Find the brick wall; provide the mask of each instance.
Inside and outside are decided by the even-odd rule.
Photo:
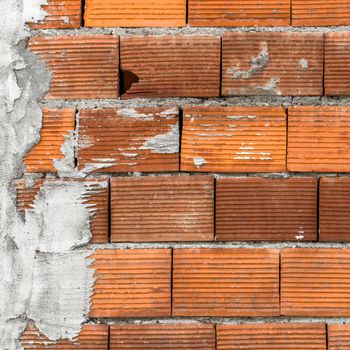
[[[91,221],[90,260],[95,279],[88,318],[77,337],[70,340],[51,340],[30,324],[21,335],[23,350],[54,349],[100,350],[153,349],[194,349],[213,350],[255,349],[350,350],[350,237],[350,97],[350,2],[343,0],[250,0],[246,1],[206,0],[140,1],[122,0],[49,0],[43,8],[48,15],[38,23],[29,23],[32,34],[27,46],[46,63],[51,73],[51,86],[42,103],[43,117],[40,141],[24,157],[25,173],[35,181],[16,180],[17,208],[23,215],[31,207],[43,184],[67,181],[88,183],[89,193],[84,200],[95,209]],[[63,171],[58,162],[70,162],[70,171]]]

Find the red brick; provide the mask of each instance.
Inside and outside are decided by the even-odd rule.
[[[64,158],[64,154],[61,152],[61,148],[68,136],[74,132],[75,124],[75,110],[70,108],[60,109],[52,109],[44,108],[42,114],[42,127],[40,133],[40,141],[24,156],[25,171],[34,173],[41,172],[57,172],[56,168],[54,164],[54,160],[59,160]]]
[[[279,251],[271,249],[174,249],[173,268],[173,316],[279,316]]]
[[[179,96],[202,97],[212,97],[219,96],[220,92],[220,38],[215,36],[144,36],[140,37],[121,37],[121,66],[124,76],[124,98],[155,97],[175,97]]]
[[[71,100],[84,98],[107,99],[117,98],[119,95],[118,60],[118,37],[113,35],[96,35],[92,36],[67,36],[45,37],[32,37],[29,42],[29,48],[41,58],[47,65],[52,74],[50,90],[46,96],[47,99],[67,99]]]
[[[348,214],[350,210],[350,177],[338,178],[327,178],[325,177],[320,179],[320,197],[319,234],[320,241],[350,241],[350,219]]]
[[[113,178],[111,184],[111,242],[174,241],[209,241],[214,239],[214,178],[207,176],[173,176],[158,177],[126,178]]]
[[[155,317],[170,316],[171,312],[171,249],[136,249],[134,250],[97,250],[91,257],[94,261],[91,266],[95,271],[95,275],[96,281],[93,290],[93,294],[91,300],[91,306],[90,317]]]
[[[329,325],[328,326],[328,350],[348,350],[350,346],[350,325],[348,324],[331,324]]]
[[[350,292],[350,288],[348,283],[350,276],[350,249],[324,249],[290,248],[282,250],[281,273],[281,314],[285,316],[340,317],[350,316],[350,300],[348,296]]]
[[[109,198],[108,179],[90,179],[66,180],[63,182],[72,181],[83,181],[86,187],[86,195],[83,201],[88,204],[95,212],[90,220],[91,234],[92,232],[91,243],[103,243],[108,242],[108,204]],[[17,191],[17,207],[24,216],[26,210],[30,209],[34,203],[37,195],[42,187],[46,183],[60,183],[60,180],[48,179],[38,179],[30,186],[25,184],[25,180],[17,180],[15,183]]]
[[[296,106],[288,108],[288,171],[295,171],[322,172],[346,172],[350,171],[350,147],[349,143],[350,127],[350,107],[342,106]]]
[[[162,107],[148,107],[146,108],[124,109],[84,109],[80,111],[79,118],[78,161],[79,169],[90,168],[100,172],[126,172],[141,171],[145,172],[166,171],[179,171],[179,122],[178,109]]]
[[[187,106],[184,111],[181,152],[181,171],[243,172],[258,172],[285,171],[286,167],[286,113],[282,107],[227,107]]]
[[[218,0],[189,0],[188,5],[188,10],[189,24],[192,26],[288,26],[290,23],[290,0],[265,0],[264,2],[257,0],[247,0],[243,1],[239,0],[224,1]]]
[[[30,23],[30,27],[34,29],[60,29],[79,28],[81,24],[81,6],[82,8],[81,0],[47,0],[47,4],[40,7],[46,12],[45,18],[37,23]]]
[[[334,32],[325,34],[325,70],[324,74],[325,86],[325,95],[350,95],[350,32]]]
[[[124,325],[115,325],[111,326],[111,331],[110,350],[125,350],[129,349],[148,350],[164,349],[175,350],[190,350],[194,349],[209,350],[215,350],[215,333],[214,326],[209,324],[182,324],[158,324]]]
[[[39,350],[43,349],[58,350],[85,350],[89,349],[94,350],[108,350],[108,326],[100,324],[101,325],[83,325],[81,332],[77,337],[72,340],[51,340],[42,334],[34,327],[28,326],[21,337],[21,344],[24,350]]]
[[[292,0],[292,26],[328,26],[349,25],[350,19],[350,4],[348,0],[335,0],[331,1],[327,0]]]
[[[317,180],[312,178],[267,179],[263,178],[218,178],[216,188],[216,240],[220,241],[241,240],[247,240],[251,241],[266,240],[274,241],[317,240]]]
[[[290,323],[257,323],[253,324],[235,324],[217,325],[217,350],[250,350],[254,349],[265,350],[277,349],[282,350],[293,350],[297,349],[302,350],[326,350],[326,330],[324,324]]]
[[[271,32],[236,32],[232,33],[225,33],[223,37],[222,80],[222,92],[223,96],[238,95],[288,95],[292,96],[307,95],[322,95],[323,91],[323,35],[314,33],[293,33]]]
[[[85,11],[85,26],[92,27],[173,27],[186,26],[186,0],[173,0],[169,2],[169,0],[143,0],[139,1],[129,0],[86,0]]]

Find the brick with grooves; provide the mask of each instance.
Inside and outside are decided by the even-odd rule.
[[[169,176],[164,177],[122,178],[114,178],[111,183],[111,242],[125,242],[193,241],[209,241],[214,239],[214,177],[204,176]]]
[[[216,197],[216,241],[245,240],[254,241],[261,240],[280,241],[289,240],[317,240],[317,179],[305,178],[274,179],[256,178],[217,178]]]
[[[328,350],[345,350],[349,349],[350,341],[350,325],[348,324],[330,324],[332,325],[328,325]]]
[[[271,249],[212,249],[208,248],[194,249],[174,249],[173,256],[173,316],[279,316],[279,251]]]

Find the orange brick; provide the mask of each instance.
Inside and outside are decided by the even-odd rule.
[[[51,72],[51,85],[50,90],[46,96],[47,99],[75,99],[92,98],[99,99],[116,98],[119,96],[118,57],[118,37],[113,35],[96,35],[92,36],[67,36],[45,37],[31,37],[28,47],[42,59],[47,65]]]
[[[348,350],[350,346],[350,325],[348,324],[331,324],[329,325],[328,326],[328,350]]]
[[[350,249],[299,249],[291,248],[282,250],[281,275],[281,314],[287,316],[341,317],[350,316],[350,300],[348,296],[350,291],[348,283],[350,276]]]
[[[325,178],[320,179],[320,195],[319,236],[320,241],[350,241],[350,219],[348,214],[350,211],[350,177],[338,178]]]
[[[46,12],[45,18],[37,23],[31,23],[30,27],[34,29],[58,29],[79,28],[81,24],[81,6],[82,8],[81,0],[47,0],[47,4],[42,6],[42,10]]]
[[[288,108],[288,159],[287,166],[289,171],[336,172],[346,172],[350,171],[350,147],[349,143],[350,127],[350,107],[342,106],[297,106]]]
[[[171,249],[137,249],[135,250],[97,250],[91,257],[94,261],[91,266],[96,271],[95,274],[96,281],[94,287],[91,306],[90,317],[155,317],[170,316],[171,312]]]
[[[241,240],[257,241],[262,240],[284,241],[309,240],[317,240],[317,180],[312,178],[267,179],[262,178],[221,178],[216,181],[216,240],[220,241]]]
[[[293,26],[326,26],[349,25],[350,19],[350,4],[348,0],[335,0],[331,1],[327,0],[292,0],[292,22]]]
[[[175,350],[190,350],[194,349],[211,350],[215,350],[215,333],[214,326],[209,324],[143,324],[139,325],[115,325],[111,326],[110,350],[125,350],[129,349],[148,350],[164,349]]]
[[[214,178],[207,176],[174,176],[160,177],[129,178],[114,178],[111,183],[111,242],[174,241],[209,241],[214,239]]]
[[[215,36],[144,36],[140,37],[121,37],[121,68],[123,72],[123,82],[124,98],[141,97],[175,97],[179,96],[204,97],[214,97],[220,95],[220,38]]]
[[[302,350],[326,350],[326,329],[324,324],[290,323],[258,323],[254,324],[235,324],[217,325],[217,350],[250,350],[254,349],[265,350],[277,349],[282,350],[293,350],[297,349]]]
[[[265,0],[264,2],[257,0],[244,0],[246,1],[236,0],[225,1],[217,0],[189,0],[188,9],[189,24],[193,26],[288,26],[290,23],[290,0]]]
[[[324,74],[325,84],[325,95],[350,95],[350,32],[334,32],[325,34],[325,70]]]
[[[222,80],[222,92],[223,96],[240,95],[288,95],[292,96],[307,95],[322,95],[323,91],[323,35],[314,33],[251,32],[237,32],[235,33],[225,33],[223,37]]]
[[[181,152],[181,171],[245,172],[256,172],[285,171],[286,167],[286,113],[282,107],[216,107],[186,106],[184,111]]]
[[[156,0],[143,0],[139,1],[129,0],[86,0],[85,11],[85,26],[92,27],[178,27],[186,25],[186,0]]]
[[[59,160],[64,158],[64,154],[61,152],[61,148],[67,138],[74,131],[75,125],[75,110],[70,108],[60,109],[52,109],[44,108],[42,118],[42,127],[40,133],[40,140],[27,154],[24,158],[25,170],[27,172],[57,172],[56,168],[54,165],[54,160]]]
[[[173,316],[279,316],[279,251],[270,249],[174,249],[173,272]]]
[[[78,181],[83,181],[86,185],[86,196],[83,201],[90,206],[95,212],[91,218],[90,223],[92,235],[90,243],[101,243],[108,242],[108,204],[109,198],[108,179],[92,179],[90,178],[85,180],[79,179]],[[34,203],[36,197],[44,183],[60,183],[60,180],[48,179],[36,179],[32,186],[27,186],[24,180],[17,180],[15,183],[17,191],[17,207],[24,216],[26,210],[30,209]],[[78,180],[66,180],[63,182],[72,181],[76,181]]]
[[[98,350],[108,350],[108,326],[100,324],[101,325],[83,325],[80,334],[72,340],[50,340],[34,327],[27,327],[21,337],[21,344],[24,350],[39,350],[43,349],[58,350],[85,350],[89,349]]]
[[[146,172],[163,171],[179,171],[179,123],[178,108],[165,108],[148,107],[146,108],[124,109],[83,109],[79,113],[78,164],[79,169],[91,168],[101,172],[106,171],[123,172],[142,171]]]

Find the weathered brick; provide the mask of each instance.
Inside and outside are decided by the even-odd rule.
[[[335,0],[331,1],[327,0],[292,0],[292,26],[326,26],[349,25],[350,19],[350,4],[348,0]]]
[[[45,18],[37,23],[30,23],[31,28],[36,29],[60,29],[79,28],[81,24],[81,6],[82,8],[81,0],[47,0],[47,4],[42,6],[42,10],[46,12]]]
[[[254,349],[265,350],[277,349],[282,350],[293,350],[297,349],[302,350],[326,350],[326,329],[324,324],[290,323],[258,323],[254,324],[233,324],[217,325],[217,350],[250,350]]]
[[[323,91],[323,35],[314,33],[293,33],[271,32],[234,32],[224,34],[223,38],[222,79],[222,92],[223,96],[238,95],[288,95],[292,96],[305,95],[322,95]]]
[[[175,97],[179,96],[204,97],[220,96],[220,38],[215,36],[144,36],[142,37],[121,37],[121,66],[123,77],[123,83],[124,98],[143,97]]]
[[[289,248],[282,251],[281,270],[281,314],[285,316],[341,317],[350,316],[350,300],[348,296],[350,291],[348,283],[350,276],[350,249],[325,249]]]
[[[45,37],[32,37],[29,42],[29,48],[41,58],[47,65],[52,74],[50,90],[46,96],[47,99],[79,99],[88,98],[105,99],[117,98],[119,94],[118,59],[118,37],[113,35],[95,35],[93,36],[67,36]]]
[[[170,316],[171,312],[171,249],[136,249],[134,250],[97,250],[91,257],[94,261],[91,266],[95,271],[95,275],[96,281],[93,290],[91,310],[90,317],[155,317]]]
[[[42,118],[42,127],[40,133],[40,141],[28,152],[24,158],[25,170],[27,172],[57,172],[56,168],[54,164],[55,160],[63,159],[66,156],[61,152],[61,148],[67,138],[74,132],[75,124],[75,109],[68,108],[62,109],[52,109],[44,108]]]
[[[186,25],[186,0],[156,0],[143,0],[139,1],[129,0],[86,0],[85,11],[85,26],[92,27],[177,27]]]
[[[174,241],[209,241],[214,239],[214,178],[207,176],[174,176],[160,177],[129,178],[113,178],[111,184],[111,242]]]
[[[178,108],[165,108],[148,107],[146,108],[124,109],[84,109],[79,112],[78,165],[79,169],[89,169],[93,171],[121,172],[142,171],[146,172],[163,171],[179,171],[179,123]]]
[[[51,340],[42,334],[35,327],[29,326],[27,328],[21,336],[21,344],[24,350],[39,350],[43,349],[58,350],[85,350],[89,349],[94,350],[108,350],[108,325],[98,324],[100,325],[83,325],[80,334],[72,340]]]
[[[71,181],[83,181],[86,187],[86,194],[84,201],[94,212],[90,220],[91,234],[92,232],[91,243],[103,243],[108,242],[108,210],[109,192],[108,179],[96,179],[88,178],[90,179],[68,180],[64,180],[64,182]],[[26,185],[25,180],[17,180],[15,183],[17,191],[17,207],[24,216],[26,210],[30,209],[34,203],[37,195],[42,187],[44,183],[60,183],[60,180],[48,179],[36,179],[33,184]]]
[[[189,24],[193,26],[288,26],[290,23],[290,0],[266,0],[262,2],[258,0],[247,0],[243,1],[239,0],[224,1],[218,0],[189,0],[188,5],[188,16]]]
[[[325,92],[326,95],[350,95],[350,32],[335,32],[333,33],[327,33],[325,36],[325,70],[324,74]]]
[[[322,177],[320,181],[319,226],[319,237],[320,241],[350,241],[350,218],[348,214],[350,211],[350,177],[338,178],[330,178]]]
[[[349,143],[350,127],[350,106],[295,106],[288,109],[288,156],[287,167],[289,171],[336,172],[346,172],[350,171],[350,147]]]
[[[348,350],[350,346],[350,325],[348,324],[331,324],[329,325],[328,326],[328,350]]]
[[[279,316],[279,251],[270,249],[174,249],[173,256],[173,316]]]
[[[181,152],[181,171],[245,172],[256,172],[285,171],[286,167],[286,113],[282,107],[226,107],[186,106],[184,110]]]
[[[271,240],[276,241],[317,240],[317,180],[313,178],[270,179],[262,178],[218,178],[216,188],[216,240],[220,241],[239,240]]]
[[[111,326],[110,350],[125,350],[129,349],[150,350],[162,349],[177,350],[190,350],[194,349],[211,350],[215,350],[215,334],[214,325],[206,324],[140,324],[136,325],[115,325]]]

